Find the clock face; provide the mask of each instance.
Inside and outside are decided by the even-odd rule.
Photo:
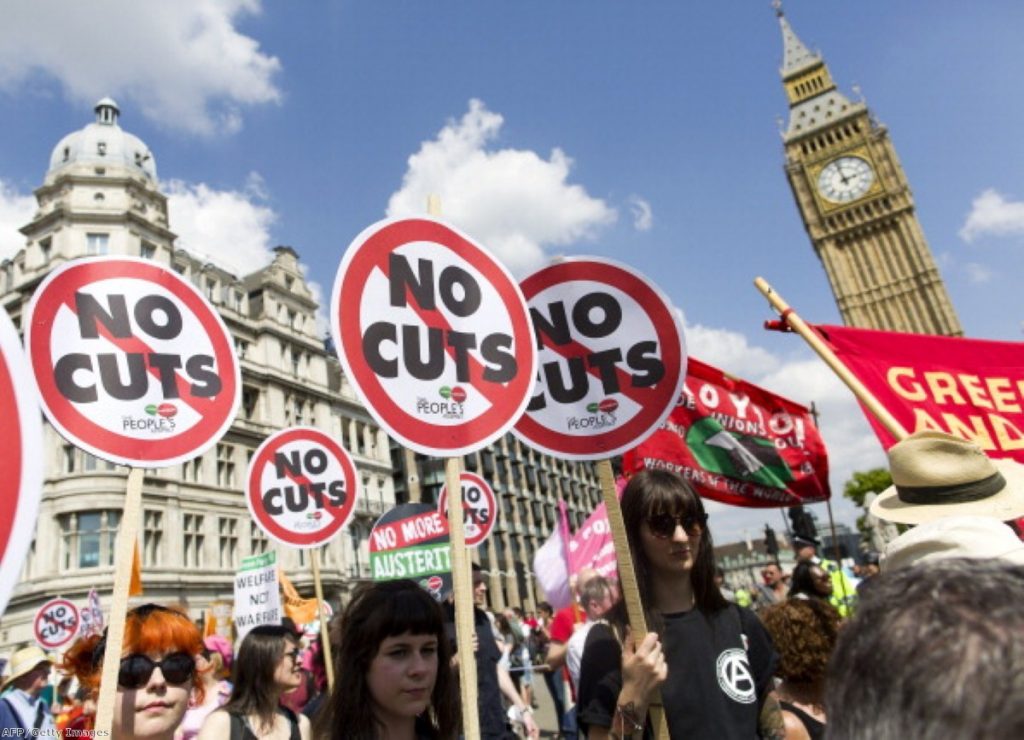
[[[848,203],[860,197],[866,193],[874,182],[875,176],[870,164],[860,157],[844,156],[832,161],[822,169],[818,177],[818,190],[824,198],[835,203]]]

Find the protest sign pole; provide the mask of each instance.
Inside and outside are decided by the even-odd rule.
[[[633,639],[637,645],[641,643],[649,631],[636,577],[632,556],[629,546],[610,459],[601,459],[597,464],[602,495],[606,508],[618,562],[619,586],[626,608]],[[648,710],[657,740],[669,740],[669,735],[659,691]]]
[[[800,335],[855,395],[858,399],[887,430],[891,434],[899,441],[908,436],[907,431],[874,396],[850,371],[821,339],[813,329],[796,314],[793,310],[763,278],[757,277],[753,283],[791,328]]]
[[[133,553],[138,533],[141,504],[141,493],[144,474],[144,468],[130,467],[128,472],[126,497],[117,539],[115,562],[115,575],[100,684],[100,691],[97,704],[95,729],[97,736],[111,735],[114,705],[118,683],[117,679],[121,658]]]
[[[465,544],[465,535],[460,457],[445,458],[445,477],[448,494],[448,516],[455,617],[457,651],[459,656],[460,690],[462,710],[463,736],[469,740],[479,740],[479,715],[477,699],[477,668],[473,649],[474,617],[474,607],[471,568],[468,549]],[[427,200],[427,210],[429,215],[437,217],[441,215],[440,195],[430,194]]]
[[[329,690],[333,692],[334,684],[334,674],[330,640],[328,630],[328,622],[323,607],[324,600],[322,586],[319,563],[319,548],[312,548],[310,552],[317,608],[320,624],[321,647],[323,654]]]

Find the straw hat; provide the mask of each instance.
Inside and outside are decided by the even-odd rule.
[[[5,687],[16,679],[27,674],[43,663],[52,663],[52,659],[37,646],[31,645],[13,652],[9,664],[9,669],[0,688]]]
[[[1010,460],[989,458],[977,444],[949,434],[931,431],[923,431],[914,434],[893,446],[888,453],[893,485],[881,493],[870,505],[870,513],[886,521],[909,524],[918,524],[948,516],[988,516],[1004,522],[1024,515],[1024,467]]]
[[[1024,544],[1009,526],[993,518],[985,516],[958,516],[938,519],[915,527],[888,544],[881,565],[882,571],[888,573],[914,564],[952,558],[1002,559],[1013,565],[1024,565]]]

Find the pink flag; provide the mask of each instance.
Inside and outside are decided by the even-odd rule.
[[[547,600],[552,606],[556,610],[569,606],[572,602],[568,581],[568,572],[566,562],[566,547],[563,539],[561,527],[556,527],[542,547],[537,550],[533,562],[536,579]]]
[[[569,569],[571,574],[577,574],[582,568],[592,568],[600,575],[612,580],[618,580],[616,555],[605,506],[602,502],[569,541]]]

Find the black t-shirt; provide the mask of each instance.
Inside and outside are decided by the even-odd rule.
[[[504,740],[510,736],[507,726],[507,721],[497,676],[497,665],[501,657],[501,652],[497,645],[489,618],[482,610],[474,607],[474,628],[478,638],[478,647],[476,654],[478,714],[480,723],[481,738],[485,740]],[[454,618],[454,605],[445,604],[447,617],[446,630],[451,642],[453,652],[457,652]]]
[[[665,626],[662,638],[669,675],[660,690],[671,737],[692,740],[749,740],[757,737],[760,708],[765,695],[769,691],[777,657],[768,634],[757,618],[750,610],[733,605],[708,617],[696,609],[684,613],[664,615]],[[582,658],[578,696],[578,718],[582,726],[612,727],[621,683],[621,649],[610,628],[598,623],[587,637]]]

